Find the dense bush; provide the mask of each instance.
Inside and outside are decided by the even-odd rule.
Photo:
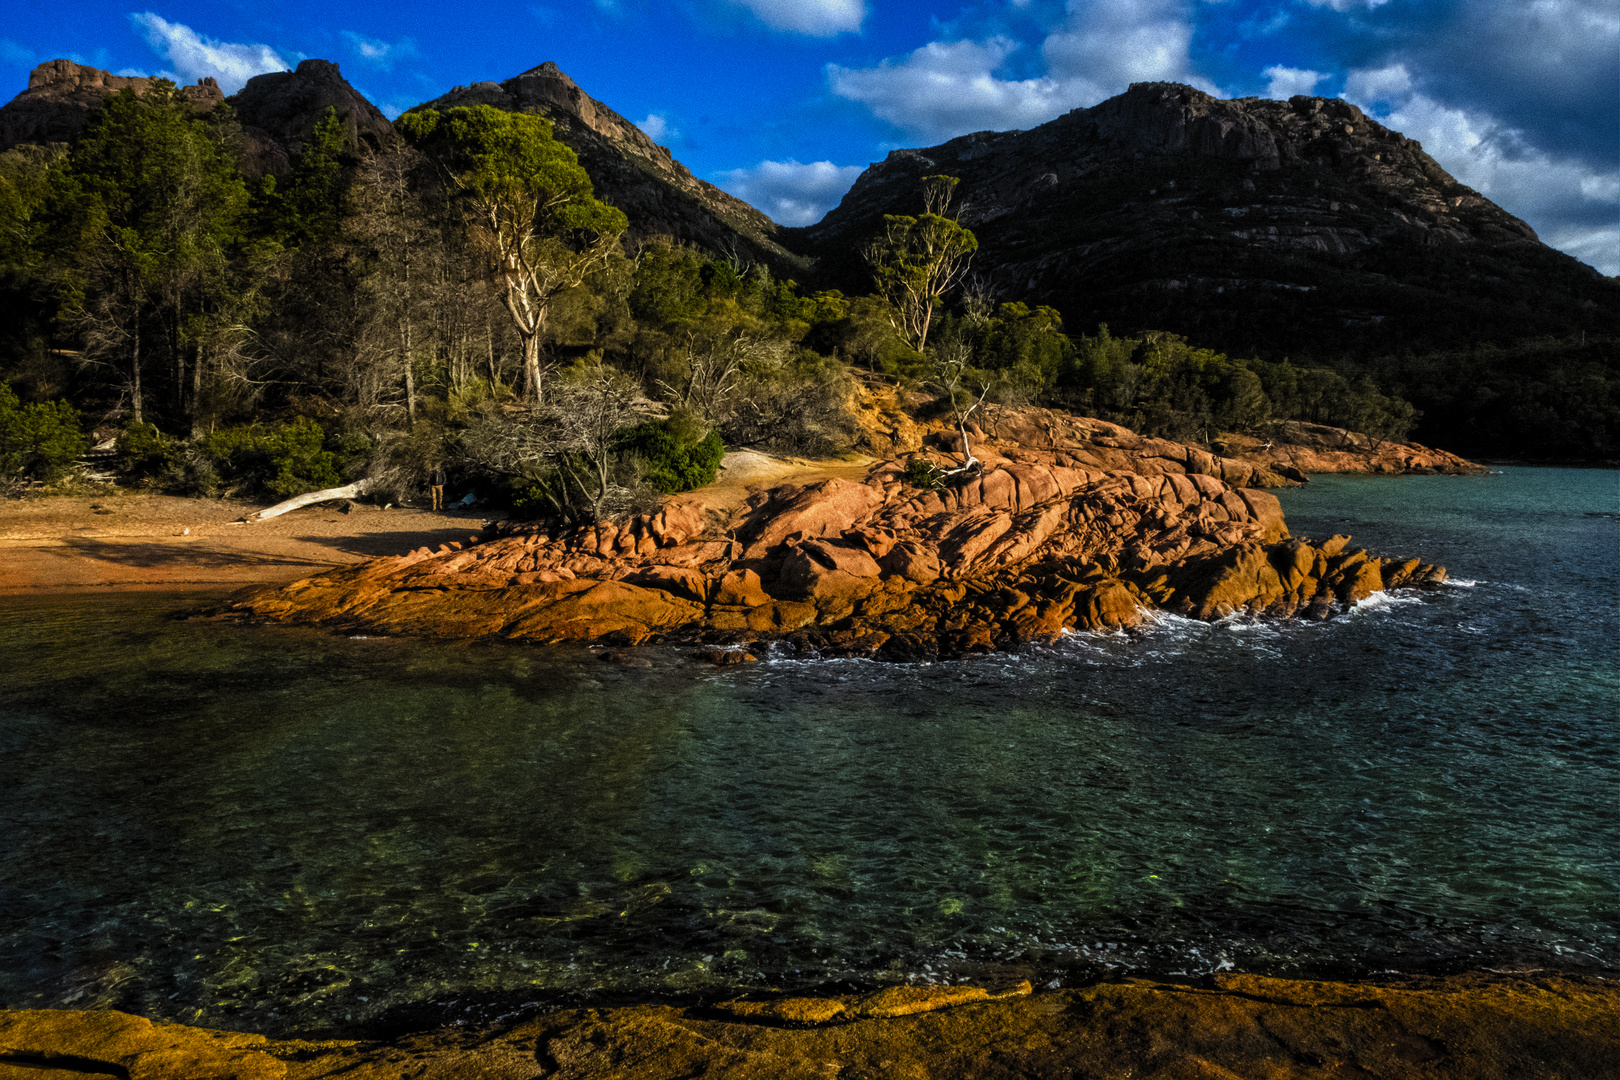
[[[164,476],[173,465],[178,447],[176,443],[151,423],[131,423],[120,432],[116,440],[117,466],[120,473],[128,479],[145,480]]]
[[[324,448],[326,437],[320,426],[311,419],[301,417],[288,422],[272,425],[255,424],[218,431],[201,437],[193,444],[212,464],[223,482],[245,492],[261,492],[282,498],[341,485],[337,454]]]
[[[668,418],[639,425],[623,433],[621,451],[634,456],[640,460],[642,481],[658,491],[667,494],[693,490],[713,483],[725,449],[719,433],[705,428],[687,416],[676,414]]]
[[[23,478],[47,481],[56,479],[74,459],[84,453],[87,443],[81,431],[78,412],[65,401],[22,404],[7,382],[0,382],[0,484],[14,482]]]
[[[1178,335],[1153,332],[1132,338],[1114,338],[1104,325],[1096,336],[1081,336],[1051,396],[1059,403],[1150,435],[1189,441],[1208,441],[1221,431],[1262,431],[1271,421],[1298,420],[1331,425],[1369,434],[1376,439],[1405,439],[1417,415],[1411,403],[1384,393],[1367,377],[1351,378],[1332,370],[1233,358],[1211,350],[1194,347]]]

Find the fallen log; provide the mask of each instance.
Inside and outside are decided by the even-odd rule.
[[[360,497],[370,490],[372,483],[369,479],[362,479],[346,486],[316,491],[297,496],[267,508],[248,515],[241,520],[245,523],[252,523],[275,517],[308,505],[340,499],[351,499]]]

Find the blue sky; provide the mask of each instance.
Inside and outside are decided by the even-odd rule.
[[[1620,273],[1620,14],[1613,0],[983,0],[969,4],[919,0],[538,0],[505,4],[354,0],[342,5],[150,0],[151,6],[94,0],[14,0],[0,16],[0,100],[22,89],[34,64],[60,55],[119,72],[171,75],[185,81],[212,74],[229,93],[251,76],[315,56],[337,61],[348,79],[391,115],[459,84],[504,78],[553,59],[591,94],[642,126],[692,169],[790,225],[818,220],[867,164],[897,146],[926,146],[972,130],[1026,128],[1120,92],[1133,80],[1184,81],[1223,96],[1341,95],[1423,144],[1450,172],[1531,223],[1545,240],[1610,274]]]

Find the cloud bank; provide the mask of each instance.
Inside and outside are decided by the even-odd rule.
[[[1267,98],[1282,100],[1298,95],[1312,95],[1318,83],[1329,77],[1324,73],[1275,65],[1264,69],[1263,73],[1269,80],[1265,94]]]
[[[835,95],[865,104],[874,114],[913,136],[935,142],[977,130],[1006,130],[1033,127],[1074,108],[1089,106],[1125,90],[1132,81],[1181,81],[1219,95],[1222,91],[1199,73],[1190,56],[1194,30],[1188,0],[1070,0],[1063,21],[1044,40],[1039,49],[1047,74],[1022,80],[1001,78],[997,75],[1023,46],[1011,37],[1000,34],[977,41],[932,42],[899,59],[887,59],[874,67],[859,69],[828,65],[828,84]]]
[[[722,189],[758,208],[779,224],[792,227],[814,224],[838,203],[863,170],[863,166],[838,166],[829,161],[802,164],[797,161],[780,162],[767,160],[751,168],[733,170],[723,175],[718,184]]]
[[[637,122],[635,126],[656,143],[660,143],[673,134],[665,116],[651,112],[644,120]]]
[[[287,70],[290,66],[268,45],[227,43],[200,36],[188,26],[169,22],[149,11],[131,14],[131,20],[157,54],[169,63],[179,82],[190,83],[204,77],[214,77],[226,96],[235,93],[252,77],[259,74]]]
[[[1612,171],[1598,169],[1574,156],[1552,154],[1533,145],[1517,130],[1484,113],[1447,105],[1420,90],[1416,79],[1403,63],[1352,71],[1347,78],[1343,96],[1388,127],[1420,141],[1426,151],[1459,180],[1533,225],[1545,243],[1569,253],[1609,275],[1620,273],[1620,224],[1616,221],[1620,200],[1620,178]]]

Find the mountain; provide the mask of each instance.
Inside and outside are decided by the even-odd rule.
[[[322,59],[305,59],[293,71],[262,74],[250,79],[240,92],[226,100],[234,107],[248,141],[244,168],[255,175],[271,172],[283,175],[290,171],[292,158],[329,109],[334,110],[345,131],[346,148],[352,153],[381,149],[397,140],[388,118],[343,78],[337,64]]]
[[[30,74],[28,87],[0,110],[0,151],[21,144],[45,144],[70,141],[82,131],[92,113],[106,97],[128,87],[139,97],[154,83],[154,78],[118,76],[62,58],[41,63]],[[198,112],[209,112],[224,99],[214,79],[207,77],[194,86],[179,87],[179,97]]]
[[[809,262],[786,248],[776,239],[782,230],[760,211],[697,177],[628,120],[581,89],[553,63],[547,62],[501,83],[483,82],[456,88],[416,109],[488,104],[509,111],[537,113],[551,119],[556,137],[575,151],[600,196],[627,212],[632,238],[666,233],[718,253],[766,263],[779,273],[804,277]],[[302,143],[329,108],[337,110],[351,153],[383,148],[397,138],[387,117],[343,78],[335,62],[307,58],[293,71],[258,75],[227,100],[211,78],[179,92],[202,113],[224,101],[233,107],[245,133],[242,167],[251,176],[288,173]],[[75,137],[104,98],[128,86],[141,94],[153,79],[121,77],[63,60],[53,60],[34,69],[28,89],[0,110],[0,150],[21,143],[63,142]]]
[[[208,113],[225,101],[234,107],[245,137],[242,166],[249,175],[286,174],[298,149],[329,108],[334,108],[344,127],[350,152],[382,147],[395,138],[387,118],[343,79],[336,64],[313,58],[300,63],[295,71],[254,76],[238,94],[226,99],[212,77],[178,89],[181,99],[198,113]],[[42,144],[71,141],[85,127],[91,115],[107,97],[127,88],[142,96],[154,82],[154,78],[117,76],[61,58],[38,65],[30,75],[29,87],[0,110],[0,151],[24,143]]]
[[[957,176],[960,219],[981,241],[973,267],[1002,297],[1058,307],[1074,331],[1108,322],[1114,330],[1171,329],[1204,344],[1242,353],[1328,357],[1616,329],[1620,284],[1540,242],[1530,227],[1448,175],[1415,141],[1387,129],[1342,99],[1220,100],[1181,84],[1149,83],[1027,131],[973,133],[927,149],[898,149],[864,172],[837,208],[815,226],[783,232],[783,243],[815,257],[828,282],[864,292],[870,279],[857,253],[883,226],[882,215],[920,213],[922,176],[941,173]]]
[[[779,242],[781,228],[754,207],[697,178],[631,122],[585,92],[553,62],[547,62],[503,82],[480,82],[453,90],[412,110],[487,104],[506,111],[540,114],[552,120],[556,138],[574,150],[593,182],[597,195],[624,211],[630,219],[632,236],[668,234],[717,252],[765,262],[779,272],[802,275],[805,262]]]

